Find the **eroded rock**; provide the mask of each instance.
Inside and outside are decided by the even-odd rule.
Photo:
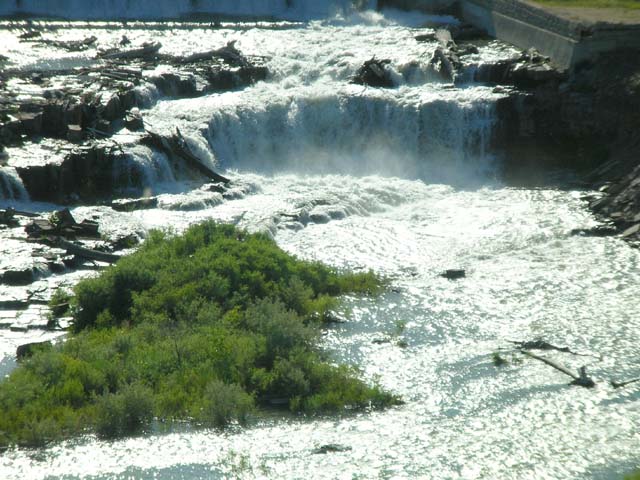
[[[358,70],[352,79],[351,83],[370,86],[372,87],[391,88],[395,86],[388,68],[391,62],[389,59],[376,59],[374,56],[373,58],[365,62]]]

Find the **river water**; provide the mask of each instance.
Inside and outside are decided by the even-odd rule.
[[[41,451],[13,450],[0,455],[0,479],[144,478],[153,479],[237,478],[616,479],[639,464],[640,387],[613,389],[607,382],[640,376],[637,340],[640,253],[618,239],[572,236],[570,230],[596,226],[580,191],[554,188],[519,188],[500,181],[500,159],[486,150],[495,121],[494,103],[502,96],[488,87],[464,83],[455,88],[432,77],[425,66],[436,44],[418,44],[413,38],[424,16],[367,12],[325,20],[248,28],[233,24],[214,31],[133,29],[125,33],[133,40],[163,37],[169,52],[182,53],[208,49],[233,39],[244,53],[267,56],[271,78],[247,89],[188,100],[162,99],[143,112],[149,125],[162,132],[178,126],[198,152],[238,184],[238,199],[230,200],[173,178],[164,157],[137,146],[128,147],[133,160],[148,167],[152,194],[160,194],[160,209],[119,214],[106,207],[86,206],[73,209],[78,218],[96,214],[107,228],[140,231],[158,227],[182,228],[206,218],[234,221],[247,229],[269,231],[283,249],[300,256],[351,269],[372,269],[391,280],[391,288],[379,298],[345,298],[339,314],[348,321],[328,329],[323,342],[336,361],[359,365],[364,375],[403,397],[407,404],[389,410],[315,419],[273,413],[255,419],[248,428],[225,431],[180,429],[108,442],[90,436],[55,445]],[[511,342],[538,338],[583,354],[543,353],[575,370],[584,364],[598,383],[594,390],[567,386],[568,377],[539,362],[515,354]],[[347,84],[357,67],[373,56],[392,59],[397,88],[384,90]],[[510,48],[492,41],[470,59],[469,65],[514,54]],[[17,62],[84,62],[82,55],[44,60],[42,54],[9,52]],[[32,336],[1,330],[5,366],[10,364],[13,345]],[[465,268],[467,277],[453,282],[438,275],[450,268]],[[315,455],[314,448],[338,443],[345,451]],[[81,38],[89,31],[79,26],[56,35]],[[511,363],[499,368],[493,365],[493,352],[498,352]],[[286,216],[302,212],[311,220],[305,225]],[[22,201],[19,205],[41,209],[56,208]],[[119,39],[123,30],[102,32]]]

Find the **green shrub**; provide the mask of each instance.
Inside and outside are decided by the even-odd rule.
[[[144,426],[148,424],[153,417],[153,394],[149,389],[139,384],[125,386],[120,392],[101,396],[96,404],[96,422],[95,427],[98,434],[107,437],[112,437],[140,432]]]
[[[58,319],[68,314],[70,308],[71,294],[67,291],[59,287],[53,294],[48,304],[50,309],[47,326],[49,328],[58,328]]]
[[[235,421],[243,423],[256,405],[269,404],[269,399],[284,399],[292,411],[312,412],[388,406],[399,399],[361,381],[356,370],[329,364],[319,348],[321,320],[336,306],[336,295],[347,293],[377,293],[383,284],[373,273],[344,274],[314,262],[301,261],[285,253],[267,236],[247,233],[230,226],[206,222],[178,236],[153,231],[138,252],[124,258],[97,277],[81,281],[75,288],[71,304],[74,328],[67,341],[33,354],[0,384],[0,445],[39,445],[90,430],[108,438],[142,431],[154,417],[163,420],[185,420],[219,427]]]
[[[226,384],[218,380],[214,380],[209,383],[205,389],[204,395],[194,416],[199,422],[218,427],[223,427],[229,424],[231,421],[236,420],[242,424],[246,422],[247,416],[254,408],[254,399],[249,395],[239,386],[235,384]]]

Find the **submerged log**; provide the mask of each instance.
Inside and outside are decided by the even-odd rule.
[[[179,129],[176,127],[173,137],[176,152],[190,164],[193,168],[214,181],[226,184],[230,183],[229,179],[219,174],[206,165],[195,155],[194,155]]]
[[[534,354],[528,351],[521,349],[522,353],[530,357],[540,361],[571,377],[573,380],[569,383],[572,385],[581,386],[587,388],[591,388],[595,386],[595,382],[591,378],[586,375],[586,367],[582,366],[577,374],[560,364],[546,358]]]
[[[621,382],[617,382],[613,380],[609,383],[615,388],[621,388],[633,383],[640,382],[640,378],[635,378],[633,379]]]
[[[541,339],[535,339],[537,340],[523,341],[515,341],[509,340],[509,342],[515,344],[518,349],[532,350],[554,350],[575,355],[586,356],[588,355],[578,353],[573,351],[568,347],[559,347],[549,343]]]
[[[111,254],[90,249],[65,240],[61,238],[57,238],[54,243],[57,247],[65,249],[69,253],[85,259],[98,261],[106,263],[116,263],[121,257],[118,255]]]

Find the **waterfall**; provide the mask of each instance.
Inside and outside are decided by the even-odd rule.
[[[6,167],[0,167],[0,199],[17,200],[25,201],[29,200],[29,196],[20,178],[14,168]]]
[[[360,8],[375,8],[376,4],[375,0],[168,0],[3,0],[0,5],[0,16],[21,15],[43,16],[90,20],[101,19],[130,19],[151,20],[183,17],[193,15],[203,14],[227,16],[272,17],[290,20],[306,20],[326,17]]]
[[[213,112],[208,129],[208,140],[218,161],[226,167],[263,171],[287,170],[296,172],[365,174],[374,173],[435,181],[456,181],[455,176],[485,175],[495,167],[494,158],[487,151],[494,121],[494,100],[488,99],[461,102],[459,98],[430,97],[411,102],[404,102],[393,96],[327,95],[311,97],[277,98],[269,102],[247,104],[227,102]]]
[[[143,194],[154,194],[167,189],[169,185],[175,184],[176,178],[174,173],[165,154],[153,151],[145,147],[137,146],[128,154],[118,159],[112,170],[113,182],[120,194],[138,195]]]

